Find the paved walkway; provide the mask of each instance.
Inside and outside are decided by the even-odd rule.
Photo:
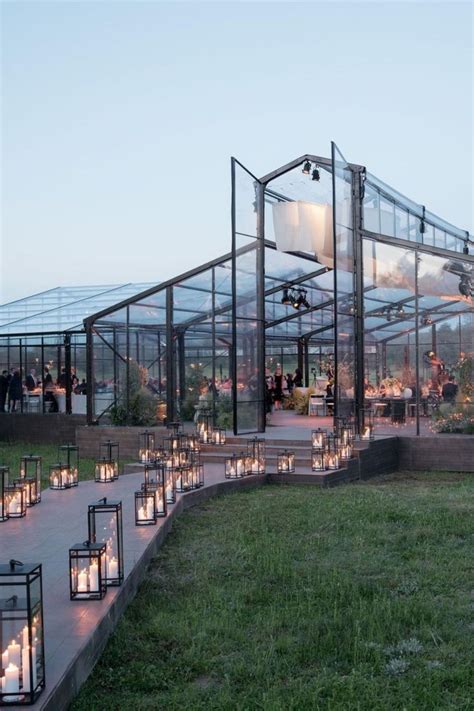
[[[93,482],[81,482],[77,488],[61,491],[43,490],[41,504],[28,510],[26,518],[6,521],[0,524],[0,557],[3,563],[12,558],[27,563],[43,563],[46,676],[46,688],[36,704],[29,708],[40,709],[44,708],[58,684],[63,678],[72,662],[91,639],[101,620],[109,613],[122,588],[109,588],[103,601],[73,602],[69,601],[69,585],[68,574],[69,566],[68,551],[72,545],[87,539],[87,505],[107,495],[109,499],[121,500],[123,508],[123,526],[125,583],[144,555],[150,544],[168,519],[159,519],[157,526],[136,527],[134,513],[134,491],[139,490],[144,474],[129,474],[110,484],[97,484]],[[206,488],[224,480],[224,465],[205,465]],[[65,707],[56,703],[49,707],[59,711]]]

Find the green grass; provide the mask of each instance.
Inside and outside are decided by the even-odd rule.
[[[58,463],[58,446],[51,444],[34,444],[22,442],[17,442],[10,444],[1,442],[0,445],[0,465],[5,465],[10,467],[10,479],[19,477],[20,460],[21,456],[32,454],[38,455],[42,457],[42,489],[49,487],[49,466]],[[94,478],[95,462],[93,459],[81,457],[79,463],[79,480],[89,480]]]
[[[148,571],[147,579],[120,622],[96,668],[73,705],[74,711],[117,709],[223,709],[281,711],[315,709],[431,711],[435,709],[473,709],[472,655],[474,628],[473,548],[474,477],[467,475],[398,473],[369,482],[322,491],[315,488],[269,486],[214,499],[183,514]]]

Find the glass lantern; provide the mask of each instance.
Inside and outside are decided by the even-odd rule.
[[[27,511],[25,490],[23,485],[13,484],[5,487],[5,501],[7,508],[9,518],[21,518],[26,516]]]
[[[179,466],[175,471],[175,485],[177,493],[184,493],[191,490],[193,481],[192,474],[192,468],[190,464]]]
[[[294,451],[285,450],[279,453],[277,457],[277,471],[279,474],[290,473],[295,473],[295,455]]]
[[[44,641],[42,585],[42,565],[23,564],[19,561],[12,560],[7,564],[0,565],[0,635],[1,671],[0,706],[15,705],[30,705],[35,703],[45,686]]]
[[[178,434],[183,431],[183,426],[182,422],[178,421],[173,421],[175,422],[167,422],[166,424],[166,428],[175,434]]]
[[[312,449],[315,450],[324,451],[326,447],[327,439],[327,431],[319,428],[312,431],[311,435],[311,439]]]
[[[122,584],[124,577],[123,546],[122,501],[112,501],[105,497],[88,506],[88,533],[90,541],[96,543],[104,543],[106,547],[105,570],[105,586],[118,586]]]
[[[329,435],[328,440],[326,456],[326,468],[329,470],[336,470],[340,468],[339,453],[339,438],[335,435]]]
[[[367,408],[360,411],[360,433],[359,437],[361,441],[369,441],[374,439],[374,414],[373,410]]]
[[[192,460],[192,455],[191,450],[187,449],[180,449],[178,452],[178,456],[179,466],[181,467],[190,465]]]
[[[349,461],[352,457],[353,451],[352,443],[350,442],[344,443],[340,438],[338,448],[339,458],[341,462],[345,462]]]
[[[166,467],[164,471],[165,492],[165,496],[167,504],[172,504],[176,502],[176,494],[175,473],[175,469]]]
[[[177,452],[180,448],[181,441],[181,437],[179,433],[177,434],[173,434],[168,437],[164,438],[163,442],[165,450],[170,453]]]
[[[89,541],[76,544],[69,550],[70,586],[70,599],[74,601],[101,600],[105,595],[107,590],[106,583],[106,545],[103,543],[96,543]]]
[[[58,449],[58,462],[67,464],[70,468],[70,478],[71,486],[78,486],[79,458],[79,447],[73,444],[66,444],[64,445],[60,445]]]
[[[199,436],[200,442],[204,444],[209,444],[212,440],[213,418],[212,411],[204,410],[199,413],[196,426],[197,432]]]
[[[4,466],[0,466],[0,522],[8,520],[8,508],[6,494],[6,489],[8,488],[9,480],[9,467]]]
[[[113,478],[116,480],[119,476],[119,443],[108,440],[100,444],[100,448],[99,457],[100,460],[106,460],[114,465],[114,474]]]
[[[311,455],[311,461],[312,471],[325,471],[326,467],[326,454],[324,450],[318,449],[313,449]]]
[[[155,449],[155,450],[153,454],[154,455],[152,460],[151,461],[159,463],[164,463],[164,462],[166,458],[167,454],[164,448],[165,447],[160,446]]]
[[[346,423],[340,427],[337,433],[341,444],[344,445],[352,445],[354,438],[354,431],[353,427],[350,423]]]
[[[226,433],[225,429],[219,428],[212,428],[211,439],[212,444],[219,446],[225,445],[226,441]]]
[[[153,432],[147,430],[139,434],[139,461],[142,463],[149,463],[155,459],[155,436]]]
[[[135,492],[135,525],[139,526],[156,525],[157,521],[155,510],[155,496],[153,491],[141,490],[143,491]]]
[[[95,467],[95,482],[100,483],[110,483],[114,481],[118,478],[118,466],[117,461],[104,458],[97,461]]]
[[[247,474],[265,474],[265,440],[256,438],[247,441],[247,455],[248,459],[247,464]]]
[[[37,489],[37,481],[35,477],[27,477],[23,478],[15,479],[14,484],[17,486],[23,487],[24,491],[25,501],[27,508],[29,508],[35,505],[40,502],[41,496]]]
[[[225,459],[225,478],[230,479],[242,478],[246,475],[247,461],[247,457],[245,453],[241,453],[239,454],[233,454],[232,456]]]
[[[200,488],[204,486],[204,467],[202,463],[197,462],[193,462],[191,465],[192,489]]]
[[[39,496],[37,503],[41,500],[41,480],[42,460],[41,456],[31,454],[22,456],[20,460],[20,478],[34,477],[37,482],[36,488]]]
[[[201,448],[200,445],[199,435],[195,434],[191,434],[187,436],[187,445],[189,449],[193,452],[199,452]]]
[[[73,479],[73,473],[67,464],[58,463],[51,466],[49,470],[49,488],[53,490],[62,490],[71,488]]]

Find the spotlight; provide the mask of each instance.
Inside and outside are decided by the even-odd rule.
[[[472,296],[474,293],[473,283],[469,275],[461,275],[460,282],[458,287],[459,291],[463,296],[468,297]]]
[[[310,308],[310,304],[307,299],[306,297],[307,291],[302,289],[300,298],[302,298],[302,305],[306,308]]]
[[[307,291],[304,289],[298,289],[293,292],[292,301],[292,305],[297,311],[303,306],[306,308],[310,308],[310,304],[306,297]]]
[[[319,181],[320,179],[320,173],[317,167],[315,167],[312,172],[312,180],[315,181]]]
[[[424,221],[422,220],[421,219],[419,230],[421,234],[424,234],[426,230],[426,226]]]
[[[389,323],[392,319],[392,311],[391,307],[388,307],[387,310],[387,320]]]
[[[397,309],[397,316],[401,316],[405,315],[404,309],[402,304],[398,304]]]
[[[465,255],[469,255],[469,247],[467,241],[464,243],[463,250],[463,254]]]
[[[304,174],[309,175],[311,170],[311,163],[308,161],[307,160],[304,164],[302,171]]]
[[[288,288],[284,288],[283,290],[283,294],[281,299],[281,303],[285,305],[289,305],[292,303],[292,299],[289,294],[289,290]]]

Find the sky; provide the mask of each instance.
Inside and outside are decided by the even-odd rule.
[[[448,221],[473,233],[473,4],[469,2],[159,2],[155,1],[1,2],[1,187],[0,304],[59,285],[160,282],[230,251],[230,156],[235,156],[259,177],[304,153],[329,156],[331,139],[337,143],[348,160],[365,165],[369,171]]]

